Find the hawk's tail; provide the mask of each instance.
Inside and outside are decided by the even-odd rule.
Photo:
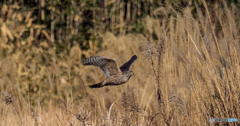
[[[91,88],[100,88],[104,86],[103,84],[102,86],[102,82],[100,83],[95,84],[88,86]]]

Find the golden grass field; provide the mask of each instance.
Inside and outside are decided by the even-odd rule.
[[[0,18],[0,48],[0,89],[1,93],[0,112],[0,126],[95,126],[141,126],[184,125],[188,126],[192,125],[196,126],[213,125],[239,125],[240,122],[230,123],[225,122],[217,123],[208,122],[210,118],[236,118],[240,119],[240,48],[239,25],[239,15],[235,8],[221,7],[215,6],[215,10],[212,15],[206,8],[206,17],[201,11],[197,10],[198,19],[194,18],[191,12],[192,7],[187,8],[181,13],[175,13],[175,17],[166,18],[159,20],[148,17],[144,18],[144,24],[146,28],[145,34],[129,34],[116,36],[109,32],[102,34],[104,41],[102,50],[97,50],[94,44],[89,51],[83,51],[77,46],[73,46],[68,53],[57,55],[54,47],[46,49],[44,41],[40,47],[32,46],[28,43],[35,38],[29,38],[15,49],[8,41],[21,33],[21,26],[17,26],[10,27],[12,22],[4,23]],[[97,89],[89,89],[88,85],[99,82],[105,78],[100,70],[90,66],[83,66],[81,63],[83,54],[87,56],[98,55],[113,58],[120,64],[128,60],[132,55],[136,54],[138,59],[131,68],[135,74],[126,84],[118,86],[105,87]],[[155,37],[150,37],[154,34]]]

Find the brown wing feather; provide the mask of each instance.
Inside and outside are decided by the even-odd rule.
[[[108,75],[109,73],[109,76],[118,75],[120,72],[120,68],[119,70],[118,66],[114,60],[110,60],[112,61],[108,60],[110,61],[104,66],[100,69],[104,69],[105,71],[109,71]]]
[[[114,60],[99,56],[93,56],[88,58],[84,60],[83,59],[83,64],[86,65],[92,65],[100,67],[104,73],[106,77],[113,76],[111,75],[116,75],[121,73],[120,69],[119,69],[117,64]]]
[[[104,86],[102,83],[102,82],[88,86],[91,88],[99,88]]]

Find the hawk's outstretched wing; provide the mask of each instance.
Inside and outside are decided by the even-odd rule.
[[[102,86],[102,82],[88,86],[91,88],[100,88],[104,86],[103,84]]]
[[[83,65],[92,65],[100,67],[104,73],[106,77],[113,76],[111,75],[116,75],[120,73],[121,73],[121,72],[118,67],[116,62],[114,60],[99,56],[92,56],[84,60],[83,61]]]
[[[137,58],[137,56],[135,55],[133,55],[130,60],[123,64],[120,68],[120,69],[122,72],[125,71],[129,71],[129,69],[132,64]]]

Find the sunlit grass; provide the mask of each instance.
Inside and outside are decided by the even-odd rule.
[[[132,34],[116,36],[111,33],[103,33],[104,42],[102,51],[98,51],[95,45],[91,45],[91,50],[87,51],[83,51],[77,46],[69,48],[70,52],[65,52],[61,54],[57,54],[55,48],[47,48],[49,45],[43,45],[39,47],[32,46],[31,43],[35,36],[31,36],[15,48],[12,44],[6,43],[20,33],[19,29],[10,29],[5,25],[1,25],[1,33],[0,47],[2,48],[0,56],[0,89],[1,93],[0,112],[0,125],[22,125],[26,126],[35,125],[59,125],[63,126],[68,125],[94,125],[98,126],[105,125],[139,125],[143,126],[162,125],[210,125],[209,119],[212,117],[223,118],[236,118],[240,119],[240,110],[239,105],[240,101],[240,65],[239,32],[236,11],[234,8],[223,8],[216,6],[215,13],[203,15],[201,9],[195,11],[198,18],[193,17],[191,8],[186,8],[182,14],[177,13],[173,16],[159,20],[148,17],[144,19],[144,25],[145,29],[144,34]],[[99,55],[114,58],[120,65],[134,54],[138,55],[138,59],[131,69],[135,72],[135,76],[129,80],[129,82],[123,85],[96,89],[89,89],[88,85],[101,81],[104,77],[99,69],[92,67],[86,67],[81,64],[82,55],[88,56],[95,55]],[[33,30],[37,30],[40,27],[34,27]]]

